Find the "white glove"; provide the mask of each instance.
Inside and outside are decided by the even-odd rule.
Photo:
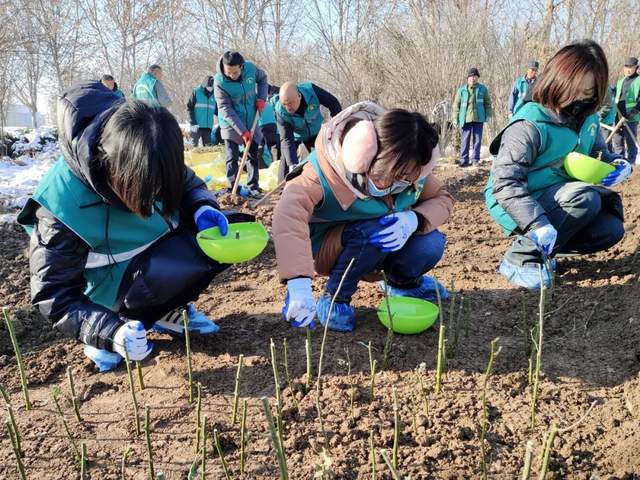
[[[125,358],[125,347],[130,360],[137,361],[144,359],[151,351],[153,346],[146,338],[146,332],[143,324],[139,321],[129,321],[117,329],[113,338],[113,350]]]
[[[529,233],[529,237],[536,245],[539,251],[548,257],[551,253],[555,245],[557,238],[557,230],[550,224],[538,228]]]
[[[190,129],[191,133],[197,133],[199,129],[199,126],[197,125],[191,125]]]
[[[615,170],[608,175],[603,179],[601,183],[603,186],[610,187],[615,186],[619,184],[628,179],[632,172],[632,167],[630,163],[623,159],[616,159],[610,163],[615,167]]]
[[[384,216],[379,219],[379,223],[387,227],[371,235],[369,239],[370,243],[379,247],[384,252],[393,252],[401,249],[410,237],[416,230],[418,226],[418,218],[414,211],[405,211]]]
[[[316,313],[316,303],[313,296],[310,278],[298,278],[287,281],[287,287],[288,291],[285,300],[285,304],[283,308],[283,317],[295,327],[302,327],[309,326],[313,328],[313,323]]]

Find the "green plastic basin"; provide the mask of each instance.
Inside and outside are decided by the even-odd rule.
[[[607,175],[615,170],[615,167],[607,163],[586,155],[576,152],[571,152],[564,158],[564,167],[566,171],[571,177],[584,182],[595,184],[599,184]]]
[[[251,222],[229,224],[228,232],[226,236],[222,236],[218,227],[213,227],[202,231],[197,234],[196,239],[198,244],[204,253],[212,259],[220,263],[229,264],[233,264],[248,261],[254,258],[262,252],[268,243],[269,236],[264,226],[259,223]]]
[[[418,334],[428,329],[434,324],[439,313],[438,307],[433,303],[420,299],[409,297],[396,296],[389,298],[389,305],[393,318],[393,331],[400,334]],[[385,327],[389,329],[389,317],[386,302],[387,301],[383,299],[377,310],[378,318]]]

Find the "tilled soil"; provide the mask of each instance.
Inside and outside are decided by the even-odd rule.
[[[376,319],[375,309],[383,298],[375,285],[362,283],[354,302],[359,314],[357,328],[351,335],[329,332],[324,353],[320,402],[324,435],[318,417],[314,385],[305,393],[305,332],[288,327],[279,314],[285,289],[278,281],[272,244],[254,263],[233,267],[218,277],[196,304],[221,325],[221,332],[210,337],[192,337],[194,380],[202,384],[203,412],[208,416],[210,441],[216,428],[232,478],[241,478],[239,425],[230,422],[238,355],[244,354],[240,393],[248,402],[247,427],[250,433],[244,479],[272,479],[280,476],[260,400],[265,395],[275,407],[269,340],[276,342],[283,406],[284,440],[290,479],[313,478],[323,465],[327,478],[348,479],[371,478],[369,435],[373,432],[378,478],[392,478],[379,453],[382,448],[391,456],[394,424],[392,386],[397,388],[400,424],[398,470],[413,479],[479,478],[481,474],[480,425],[482,414],[482,388],[491,339],[498,337],[500,349],[487,392],[488,430],[485,443],[488,478],[514,479],[522,469],[526,442],[534,442],[533,476],[538,474],[541,440],[553,421],[560,429],[550,459],[548,478],[640,479],[640,315],[639,252],[640,175],[622,187],[627,219],[625,240],[612,250],[591,256],[561,259],[544,332],[541,385],[536,427],[530,428],[530,389],[528,385],[529,330],[537,320],[538,294],[513,287],[494,272],[509,242],[485,212],[482,193],[487,170],[471,171],[447,167],[439,171],[458,201],[452,221],[443,228],[449,240],[446,255],[434,273],[440,280],[464,296],[463,315],[450,317],[450,300],[443,304],[449,356],[441,394],[434,393],[437,327],[417,336],[395,336],[387,370],[377,375],[372,398],[367,343],[372,342],[375,357],[380,364],[387,330]],[[30,308],[26,235],[16,226],[4,225],[0,227],[0,296],[16,317],[16,326],[25,357],[34,409],[28,413],[23,408],[16,365],[4,325],[0,326],[0,382],[7,387],[18,418],[28,479],[67,479],[79,477],[63,427],[50,399],[51,388],[59,384],[66,393],[66,366],[73,368],[83,422],[76,423],[68,400],[62,404],[75,439],[86,443],[89,458],[87,479],[120,479],[122,453],[131,444],[125,469],[126,479],[148,479],[144,435],[136,436],[126,368],[103,374],[96,373],[77,342],[61,338]],[[194,458],[195,405],[188,402],[185,340],[153,333],[154,354],[142,364],[146,389],[136,392],[141,406],[150,405],[154,465],[170,479],[184,479]],[[5,430],[0,438],[0,478],[19,478]],[[207,478],[225,478],[216,452],[208,441]],[[312,334],[314,381],[323,332],[317,328]],[[288,346],[289,386],[282,363],[284,338]],[[258,217],[270,227],[270,206],[259,208]],[[246,202],[226,202],[226,206],[247,209]]]

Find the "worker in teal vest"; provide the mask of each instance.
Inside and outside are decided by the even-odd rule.
[[[118,85],[115,81],[113,76],[108,74],[104,74],[101,79],[101,83],[119,97],[124,99],[124,93],[119,89]]]
[[[483,128],[485,122],[491,117],[492,111],[491,100],[486,86],[478,82],[480,75],[477,68],[471,68],[467,75],[467,84],[458,89],[453,105],[453,122],[461,131],[461,148],[459,165],[463,167],[479,165]],[[473,141],[473,151],[469,152]]]
[[[622,203],[619,195],[607,188],[618,184],[628,178],[632,169],[629,163],[608,151],[600,133],[597,108],[606,98],[608,67],[604,52],[596,42],[584,41],[565,46],[554,55],[537,81],[532,101],[524,104],[490,146],[491,153],[496,155],[485,191],[486,204],[490,214],[506,233],[516,237],[499,267],[499,272],[511,282],[527,288],[540,288],[540,268],[544,286],[550,286],[557,254],[587,254],[607,249],[620,241],[624,233]],[[571,178],[563,166],[564,156],[573,151],[592,156],[602,155],[602,160],[613,164],[616,169],[597,186]]]
[[[60,97],[57,108],[60,145],[63,155],[44,177],[17,219],[31,235],[30,248],[31,298],[43,316],[60,332],[85,344],[85,352],[102,371],[114,369],[127,352],[131,360],[142,360],[152,349],[145,332],[152,328],[175,334],[183,333],[181,313],[186,307],[190,329],[203,334],[218,332],[218,326],[190,304],[208,285],[212,278],[227,267],[211,260],[201,252],[194,238],[198,231],[217,225],[224,234],[232,218],[227,219],[202,181],[185,165],[182,134],[176,120],[166,109],[135,100],[123,102],[97,82],[84,82],[71,88]]]
[[[217,106],[214,94],[214,81],[213,76],[206,76],[201,85],[193,89],[192,95],[187,104],[187,109],[190,119],[190,128],[192,139],[194,146],[198,145],[201,138],[203,146],[212,145],[212,134],[217,114]]]
[[[623,117],[626,121],[626,127],[624,126],[615,133],[612,140],[614,152],[624,156],[631,164],[635,164],[638,153],[637,137],[638,123],[640,120],[640,76],[638,72],[638,59],[635,57],[630,57],[626,59],[624,67],[624,76],[618,80],[616,87],[615,100],[618,112],[617,120]]]
[[[508,101],[509,116],[512,116],[523,104],[528,92],[532,90],[537,77],[539,66],[539,62],[533,59],[528,65],[526,74],[517,78],[511,90]]]
[[[259,197],[262,192],[259,186],[259,166],[258,149],[262,142],[262,134],[260,129],[257,125],[252,139],[250,131],[257,115],[261,114],[265,107],[268,90],[267,74],[251,62],[246,62],[240,52],[228,51],[223,54],[218,63],[217,72],[214,78],[214,92],[218,107],[221,136],[225,146],[226,172],[230,190],[234,183],[238,173],[239,153],[239,147],[249,148],[247,167],[249,194],[254,197]]]
[[[153,64],[145,71],[134,85],[132,92],[133,98],[145,101],[154,106],[168,107],[172,104],[172,100],[162,82],[163,74],[162,68],[158,64]]]
[[[390,295],[436,300],[436,287],[443,299],[448,297],[447,291],[431,277],[424,275],[438,263],[444,252],[445,236],[437,229],[449,218],[454,200],[432,172],[440,156],[437,133],[421,114],[399,109],[386,111],[374,102],[361,102],[347,108],[323,126],[308,162],[291,173],[273,216],[273,232],[279,276],[288,285],[282,316],[295,327],[313,326],[316,314],[321,323],[336,331],[352,331],[355,326],[355,311],[350,302],[361,280],[374,281],[382,278],[378,271],[386,273]],[[316,303],[312,292],[312,279],[316,273],[328,277],[323,293]],[[331,316],[328,309],[335,295],[335,302]]]
[[[274,105],[284,160],[281,164],[281,168],[279,174],[280,180],[299,163],[298,148],[303,143],[309,153],[314,147],[315,141],[324,120],[320,107],[324,107],[328,110],[331,117],[338,115],[342,108],[337,98],[326,90],[310,82],[295,84],[291,82],[286,82],[280,87],[279,94],[271,99]]]

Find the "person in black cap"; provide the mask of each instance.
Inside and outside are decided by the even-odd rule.
[[[638,123],[640,120],[640,77],[638,74],[638,58],[634,57],[630,57],[626,59],[624,67],[624,77],[620,78],[617,83],[615,97],[615,101],[618,111],[618,115],[616,119],[616,123],[622,118],[626,119],[628,128],[622,127],[615,133],[612,140],[614,152],[625,156],[630,164],[635,164],[638,151],[636,142]]]
[[[471,165],[475,166],[479,165],[482,134],[484,123],[492,114],[491,101],[486,86],[478,82],[480,75],[477,68],[470,68],[467,75],[467,84],[460,87],[457,92],[453,106],[453,122],[461,131],[461,152],[459,166],[464,167]],[[473,136],[473,149],[472,158],[470,163],[470,145]]]
[[[517,78],[514,84],[509,97],[508,104],[509,116],[513,115],[522,105],[524,102],[527,94],[533,87],[537,78],[537,74],[539,67],[539,61],[533,60],[529,62],[527,69],[526,74]]]

